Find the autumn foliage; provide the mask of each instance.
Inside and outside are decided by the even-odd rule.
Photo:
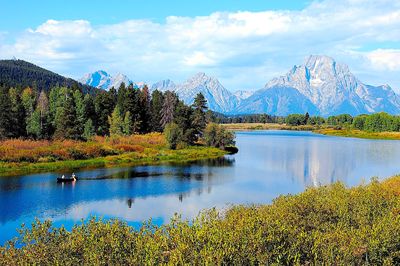
[[[45,140],[37,140],[39,141],[29,140],[15,139],[0,141],[0,161],[7,162],[45,162],[94,158],[120,154],[127,152],[142,152],[147,148],[163,148],[166,144],[164,136],[159,133],[151,133],[143,135],[135,135],[120,137],[94,137],[92,141],[87,142],[71,140],[57,140],[53,141]]]

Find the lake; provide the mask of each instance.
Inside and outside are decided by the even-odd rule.
[[[15,177],[0,177],[0,244],[17,235],[16,229],[23,223],[30,224],[36,217],[42,220],[51,218],[57,226],[65,225],[69,229],[76,223],[93,215],[109,218],[119,218],[138,228],[144,220],[152,219],[154,223],[161,224],[169,221],[170,217],[177,213],[181,214],[183,218],[191,218],[197,215],[200,210],[214,207],[226,208],[233,204],[256,204],[269,203],[278,195],[301,192],[307,187],[341,181],[350,186],[369,181],[371,177],[378,176],[384,178],[400,173],[400,141],[370,140],[324,136],[308,132],[284,131],[249,131],[236,133],[236,137],[239,153],[214,160],[209,160],[177,165],[172,164],[92,170],[76,172],[80,180],[74,184],[57,184],[56,179],[61,173],[34,174]]]

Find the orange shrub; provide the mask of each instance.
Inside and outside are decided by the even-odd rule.
[[[116,149],[126,152],[142,152],[144,151],[144,147],[140,145],[121,144],[115,146]]]
[[[63,160],[84,159],[100,157],[128,152],[135,152],[142,153],[147,148],[161,149],[165,147],[166,143],[164,135],[160,133],[149,133],[151,134],[111,137],[106,137],[98,136],[94,137],[92,141],[88,142],[84,142],[71,140],[57,140],[51,141],[45,140],[35,141],[31,140],[15,139],[0,141],[0,161],[11,162],[33,162],[53,160]]]

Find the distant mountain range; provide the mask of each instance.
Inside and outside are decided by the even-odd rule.
[[[210,77],[203,73],[198,73],[183,83],[177,84],[170,80],[163,80],[149,86],[150,90],[175,91],[184,102],[190,105],[200,91],[207,99],[209,108],[214,111],[229,115],[264,113],[283,116],[293,113],[303,113],[308,112],[313,115],[319,115],[326,116],[346,113],[354,115],[384,111],[393,114],[400,114],[400,97],[389,85],[373,86],[364,84],[351,73],[347,65],[339,63],[327,56],[321,56],[311,55],[301,66],[295,66],[285,75],[271,79],[262,89],[251,91],[242,90],[234,92],[228,90],[214,77]],[[78,86],[88,93],[99,89],[108,90],[112,87],[118,89],[123,81],[127,85],[131,84],[136,88],[142,88],[145,82],[134,82],[125,75],[120,73],[113,76],[102,70],[87,74],[77,82],[73,79],[67,78],[22,60],[0,60],[0,85],[15,87],[35,86],[39,89],[47,90],[55,86]]]
[[[194,97],[200,92],[206,97],[210,110],[226,114],[247,114],[264,113],[283,116],[293,113],[303,113],[308,112],[313,115],[319,115],[326,116],[346,113],[354,115],[384,111],[393,114],[400,114],[400,98],[389,85],[373,86],[364,84],[351,73],[347,65],[338,63],[332,57],[317,55],[312,55],[300,66],[295,65],[286,75],[274,78],[265,84],[264,88],[254,91],[239,90],[233,93],[225,88],[216,78],[207,76],[204,72],[197,74],[181,84],[177,84],[168,79],[157,82],[151,86],[151,90],[169,91],[175,91],[183,101],[188,104],[193,103]],[[102,71],[85,75],[80,81],[86,84],[107,90],[113,86],[117,88],[123,82],[140,87],[128,79],[125,75],[119,74],[113,77]]]
[[[100,70],[95,72],[86,74],[81,79],[77,80],[83,84],[85,84],[91,86],[108,91],[109,90],[113,87],[117,90],[123,82],[126,86],[132,85],[131,84],[136,88],[140,88],[144,86],[144,83],[142,82],[135,83],[131,80],[125,75],[121,73],[117,73],[114,77],[103,70]]]

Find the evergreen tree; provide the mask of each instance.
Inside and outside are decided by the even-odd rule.
[[[163,105],[164,97],[161,91],[155,90],[152,94],[150,107],[151,119],[151,131],[156,132],[162,132],[163,130],[161,123],[161,112]]]
[[[93,127],[96,128],[96,114],[94,102],[92,96],[88,94],[87,93],[84,97],[83,102],[83,109],[84,107],[83,115],[85,123],[90,119],[92,122]]]
[[[56,118],[56,126],[55,137],[61,139],[79,139],[81,135],[79,134],[79,130],[77,120],[77,116],[75,104],[73,96],[69,91],[66,95],[66,98],[62,107],[58,108]]]
[[[26,126],[28,126],[28,122],[29,123],[34,111],[35,111],[35,95],[33,89],[32,89],[28,87],[23,90],[21,97],[25,112],[25,122]],[[27,133],[28,132],[28,128],[26,128]]]
[[[78,89],[73,92],[73,96],[75,104],[76,109],[77,121],[77,126],[78,134],[81,135],[83,134],[84,128],[85,123],[87,119],[85,113],[85,107],[82,93],[81,93]]]
[[[140,89],[139,96],[139,105],[140,107],[139,112],[141,124],[140,125],[140,132],[142,133],[146,133],[150,131],[150,124],[151,120],[150,109],[150,94],[147,85],[145,85],[141,91]]]
[[[161,111],[161,126],[164,128],[166,124],[170,123],[173,121],[174,117],[175,107],[177,103],[177,98],[176,94],[170,91],[166,91],[164,100],[163,105]]]
[[[206,118],[205,113],[207,110],[207,101],[201,92],[195,97],[192,107],[194,108],[192,119],[193,123],[193,128],[196,130],[196,134],[200,135],[201,137],[206,126]]]
[[[95,129],[93,123],[91,119],[88,119],[85,123],[84,127],[83,138],[88,141],[89,140],[95,135]]]
[[[38,135],[36,136],[39,138],[46,138],[50,136],[49,128],[48,124],[49,120],[48,118],[49,114],[49,101],[45,92],[46,91],[41,91],[38,98],[36,110],[37,111],[39,112],[39,117],[40,131]]]
[[[95,108],[97,120],[97,133],[101,135],[108,135],[109,133],[109,127],[108,118],[112,113],[115,107],[114,98],[113,93],[103,92],[101,92],[96,95],[95,102]]]
[[[125,103],[127,95],[127,88],[124,82],[122,82],[118,90],[117,95],[117,104],[118,106],[119,104],[121,113],[125,114],[127,110],[125,108]]]
[[[168,144],[169,148],[174,150],[175,149],[177,148],[178,142],[179,144],[182,140],[183,133],[182,130],[177,124],[173,123],[169,123],[165,125],[164,133]]]
[[[64,104],[66,99],[67,91],[69,89],[62,87],[56,87],[52,89],[51,90],[49,96],[49,112],[48,117],[50,130],[49,128],[50,135],[53,135],[56,129],[56,121],[60,119],[62,119],[62,113]]]
[[[192,119],[193,109],[190,107],[184,104],[183,101],[179,101],[176,107],[175,113],[174,116],[174,123],[176,123],[182,131],[182,141],[188,144],[192,144],[197,140],[196,136],[196,132],[193,127],[192,123]]]
[[[11,116],[11,104],[10,99],[8,95],[8,91],[5,89],[0,87],[0,139],[3,139],[13,137],[12,134],[13,120]]]
[[[11,115],[13,127],[12,128],[12,137],[17,138],[26,136],[26,126],[25,113],[21,98],[19,93],[17,89],[13,88],[12,87],[9,91],[9,96],[11,103]]]
[[[41,115],[39,109],[37,109],[27,118],[26,122],[27,120],[26,128],[28,135],[36,139],[41,138],[42,134],[41,121]]]
[[[126,135],[131,135],[132,133],[132,127],[131,116],[129,111],[128,110],[125,114],[123,122],[123,133]]]
[[[119,106],[117,105],[112,113],[112,115],[108,117],[108,120],[110,125],[110,129],[109,129],[111,137],[112,136],[119,136],[123,135],[124,123],[124,121],[121,115]]]
[[[126,96],[124,104],[126,112],[129,112],[130,116],[131,124],[131,133],[135,133],[140,131],[142,121],[141,120],[140,112],[139,95],[139,91],[131,86],[129,86],[126,92]]]

